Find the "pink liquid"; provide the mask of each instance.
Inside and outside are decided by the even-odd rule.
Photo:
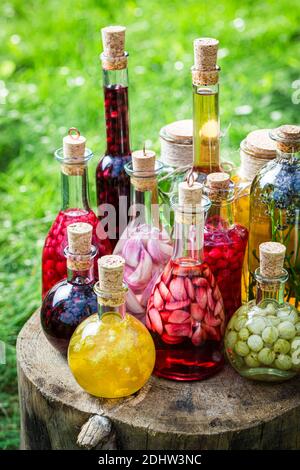
[[[112,204],[116,211],[116,237],[111,239],[112,246],[114,247],[118,240],[120,235],[119,220],[119,205],[121,196],[125,196],[127,199],[124,206],[124,211],[128,212],[130,201],[130,179],[125,171],[124,166],[131,158],[129,135],[128,108],[128,88],[120,85],[111,85],[104,88],[104,96],[106,127],[107,141],[107,148],[106,153],[99,163],[96,170],[96,179],[97,203],[98,207],[102,204]],[[127,218],[125,215],[125,227]]]
[[[210,267],[220,289],[224,302],[226,317],[227,321],[241,305],[241,287],[242,269],[248,238],[248,230],[244,227],[238,224],[235,225],[230,228],[224,228],[224,222],[220,219],[217,224],[215,215],[212,225],[207,219],[204,235],[204,260]]]
[[[66,259],[64,255],[64,250],[67,245],[67,226],[72,223],[81,222],[90,223],[93,227],[93,234],[92,241],[93,245],[97,247],[98,253],[95,259],[95,275],[97,272],[97,259],[101,256],[111,253],[111,247],[108,238],[101,239],[103,232],[102,228],[95,214],[92,210],[88,211],[81,209],[70,209],[66,211],[60,211],[53,224],[46,238],[42,255],[42,298],[44,298],[48,291],[58,282],[67,277],[67,272]]]
[[[184,381],[193,380],[201,380],[214,374],[223,367],[224,359],[222,352],[222,343],[225,326],[225,319],[223,301],[218,287],[208,265],[191,259],[182,258],[177,260],[170,260],[155,285],[147,306],[146,325],[151,332],[156,346],[156,362],[154,371],[155,375],[171,379]]]

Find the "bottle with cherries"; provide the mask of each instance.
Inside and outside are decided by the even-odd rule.
[[[209,174],[206,181],[205,192],[211,201],[211,205],[208,211],[205,225],[204,236],[204,259],[210,267],[215,277],[223,297],[226,316],[228,320],[241,304],[241,282],[243,265],[248,238],[248,232],[247,228],[235,222],[234,204],[235,188],[233,183],[227,173],[218,172]]]
[[[71,128],[68,134],[63,140],[63,148],[58,149],[54,155],[61,165],[61,175],[62,207],[51,227],[44,244],[42,256],[42,298],[58,282],[67,277],[67,266],[64,251],[67,244],[67,226],[74,223],[81,222],[89,223],[93,228],[93,245],[98,249],[98,256],[110,253],[111,249],[110,243],[102,227],[95,214],[90,207],[88,189],[88,179],[87,166],[89,161],[93,155],[92,151],[86,147],[86,140],[76,128]]]
[[[130,177],[131,183],[131,192],[130,221],[123,233],[115,248],[114,253],[122,255],[125,260],[124,280],[128,286],[127,303],[127,308],[130,313],[137,315],[140,319],[144,321],[147,303],[155,281],[171,257],[172,251],[171,241],[168,233],[161,224],[158,196],[157,179],[163,168],[163,164],[156,160],[155,152],[143,149],[132,153],[132,162],[128,163],[125,168]]]
[[[119,26],[110,26],[102,29],[102,35],[104,51],[101,56],[102,63],[106,130],[106,150],[96,169],[96,182],[98,213],[99,219],[105,223],[109,239],[114,247],[120,235],[120,224],[125,228],[128,221],[127,217],[130,201],[130,181],[124,167],[131,159],[129,132],[128,91],[128,74],[127,63],[128,53],[124,51],[125,41],[125,27]]]
[[[208,265],[203,259],[204,215],[209,206],[208,198],[202,196],[202,187],[201,183],[181,182],[179,186],[179,198],[174,197],[172,203],[175,213],[175,243],[171,259],[156,282],[150,297],[147,308],[146,324],[152,334],[156,347],[156,362],[154,372],[158,376],[176,380],[200,380],[212,375],[221,369],[224,363],[222,348],[223,338],[225,327],[225,317],[223,300],[215,279]]]
[[[75,330],[79,323],[92,314],[97,313],[97,297],[93,290],[94,282],[94,259],[97,251],[95,247],[91,245],[93,228],[90,224],[79,222],[67,226],[68,240],[68,245],[65,250],[65,255],[67,259],[68,278],[58,283],[50,289],[43,301],[41,309],[41,322],[44,333],[51,344],[62,353],[66,354],[70,338]]]

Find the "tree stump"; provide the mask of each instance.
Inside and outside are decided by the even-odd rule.
[[[87,394],[78,386],[68,368],[67,362],[47,341],[40,327],[39,312],[36,312],[23,327],[17,340],[17,352],[21,421],[21,449],[78,449],[82,448],[107,449],[186,449],[190,450],[223,449],[296,449],[300,447],[300,377],[281,384],[263,384],[244,380],[227,365],[220,374],[201,382],[174,382],[152,377],[141,391],[125,399],[98,399]]]

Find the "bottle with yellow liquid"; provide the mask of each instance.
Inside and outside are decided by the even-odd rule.
[[[269,137],[270,129],[258,129],[249,133],[242,141],[240,145],[240,158],[241,164],[237,173],[231,177],[236,186],[235,209],[236,221],[241,225],[245,227],[249,230],[250,190],[252,182],[259,170],[276,157],[276,147],[275,142]],[[248,302],[248,286],[249,282],[248,259],[248,245],[244,260],[242,279],[242,303]]]
[[[95,286],[95,291],[97,295],[99,311],[80,324],[74,333],[69,344],[68,357],[69,366],[78,384],[86,391],[92,395],[105,398],[115,398],[128,396],[139,390],[148,380],[152,372],[155,361],[155,347],[150,334],[144,325],[134,317],[125,311],[125,302],[127,287],[123,282],[125,260],[117,255],[103,256],[98,262],[99,272],[99,281]]]

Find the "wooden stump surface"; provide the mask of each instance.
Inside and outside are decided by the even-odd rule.
[[[99,399],[91,396],[84,392],[75,381],[64,358],[48,343],[40,327],[38,311],[28,321],[20,332],[17,344],[17,354],[22,425],[22,448],[78,448],[76,440],[82,426],[90,416],[106,417],[112,425],[114,436],[117,436],[116,444],[107,444],[108,448],[118,447],[124,449],[274,449],[279,448],[294,449],[300,447],[300,377],[281,384],[266,384],[251,382],[242,378],[227,365],[220,374],[201,382],[176,382],[152,377],[143,389],[133,396],[123,399]],[[102,443],[99,448],[105,448]]]

